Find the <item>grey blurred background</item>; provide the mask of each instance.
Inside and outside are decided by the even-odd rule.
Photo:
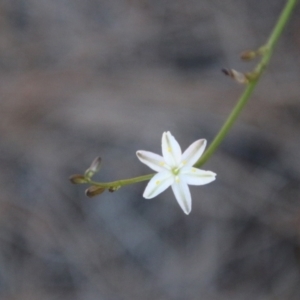
[[[242,50],[257,48],[264,43],[286,1],[223,0],[113,0],[0,0],[0,298],[11,300],[85,299],[124,300],[128,299],[185,300],[259,299],[264,300],[300,299],[300,144],[299,139],[300,117],[300,32],[299,6],[284,33],[269,68],[234,128],[216,153],[203,168],[218,173],[217,181],[209,185],[193,188],[193,209],[189,216],[183,215],[170,189],[149,202],[141,197],[147,182],[125,187],[115,193],[105,193],[93,199],[85,198],[83,186],[73,186],[67,180],[71,174],[83,172],[98,154],[103,158],[103,169],[95,178],[101,182],[147,174],[152,172],[137,160],[135,152],[142,149],[160,153],[161,134],[169,129],[184,148],[197,139],[204,138],[211,142],[244,88],[221,74],[220,69],[228,67],[244,71],[250,71],[255,63],[240,62],[239,55]]]

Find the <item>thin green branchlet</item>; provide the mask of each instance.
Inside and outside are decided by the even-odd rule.
[[[260,58],[259,62],[252,72],[242,73],[232,69],[230,70],[226,69],[222,71],[238,82],[246,85],[245,89],[235,106],[222,127],[206,151],[198,156],[198,160],[194,161],[191,169],[184,169],[182,164],[176,164],[176,172],[172,169],[168,169],[172,164],[170,159],[182,157],[179,155],[171,156],[163,153],[164,159],[169,160],[166,165],[166,169],[170,173],[162,173],[165,171],[159,167],[160,162],[155,160],[155,154],[145,151],[138,151],[137,154],[139,159],[159,173],[151,174],[125,179],[109,182],[96,182],[91,179],[100,170],[101,164],[101,158],[97,157],[83,174],[78,174],[72,175],[69,179],[74,184],[87,184],[91,186],[86,190],[87,197],[92,197],[101,194],[106,190],[113,192],[124,186],[150,180],[144,194],[150,198],[158,192],[165,190],[168,186],[172,186],[176,199],[186,214],[190,212],[191,206],[187,184],[199,185],[209,183],[215,179],[215,173],[198,169],[207,162],[227,135],[243,109],[253,93],[262,75],[269,63],[276,45],[298,1],[299,0],[288,0],[279,17],[266,43],[256,50],[250,50],[244,51],[241,55],[241,59],[248,61],[256,58]],[[172,184],[180,179],[177,175],[182,173],[188,175],[182,175],[183,186],[179,188]],[[172,136],[169,132],[163,134],[163,139]],[[196,172],[198,177],[193,179],[192,172]],[[152,181],[155,176],[160,180]],[[161,179],[166,180],[161,185]],[[157,191],[155,185],[159,186]],[[177,147],[177,141],[174,145]]]
[[[238,117],[251,96],[261,77],[266,68],[269,63],[275,47],[283,30],[291,16],[292,13],[298,1],[299,0],[288,0],[285,7],[280,15],[276,24],[266,44],[259,48],[257,52],[261,56],[261,60],[252,72],[251,71],[252,78],[249,78],[249,82],[248,84],[231,113],[215,138],[199,161],[194,165],[198,167],[203,165],[212,155],[226,136]]]

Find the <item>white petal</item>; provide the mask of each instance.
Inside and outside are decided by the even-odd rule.
[[[166,172],[162,172],[155,174],[149,182],[144,192],[143,197],[147,199],[150,199],[156,196],[166,190],[174,181],[174,177],[172,173],[168,171],[164,171]]]
[[[172,189],[174,193],[176,199],[178,203],[184,212],[185,214],[189,214],[191,211],[192,202],[191,200],[191,196],[188,185],[187,184],[184,180],[183,178],[178,178],[172,185]]]
[[[181,161],[181,154],[182,154],[180,146],[174,137],[170,132],[164,132],[162,138],[162,153],[165,161],[168,165],[172,167],[179,166],[179,165]]]
[[[203,153],[205,149],[206,145],[206,140],[204,139],[200,139],[191,144],[184,152],[182,155],[182,162],[187,166],[193,166],[199,159]]]
[[[181,169],[180,174],[184,179],[185,182],[190,185],[204,185],[209,183],[215,180],[216,175],[215,173],[210,171],[206,171],[199,169],[191,167],[186,167]]]
[[[169,169],[168,165],[165,164],[163,157],[157,154],[151,152],[140,150],[136,152],[136,154],[139,160],[155,171],[158,172],[166,171],[166,169]]]

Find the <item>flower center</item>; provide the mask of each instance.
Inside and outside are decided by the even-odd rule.
[[[180,170],[180,168],[178,167],[176,167],[172,169],[172,173],[176,176],[179,174]]]

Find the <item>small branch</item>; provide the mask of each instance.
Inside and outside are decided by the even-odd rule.
[[[263,49],[263,54],[260,62],[254,71],[255,75],[253,80],[248,84],[244,92],[241,96],[236,105],[230,114],[228,118],[219,132],[204,154],[195,165],[195,167],[201,167],[212,155],[219,146],[226,136],[240,114],[244,107],[248,101],[261,77],[269,62],[272,55],[274,49],[280,36],[290,17],[298,1],[299,0],[288,0],[267,42],[261,49]]]
[[[248,101],[252,94],[264,71],[268,65],[274,49],[283,30],[289,20],[298,0],[288,0],[266,44],[257,50],[262,56],[260,62],[254,70],[253,72],[246,74],[249,81],[245,90],[217,135],[206,151],[194,166],[197,167],[201,167],[209,159],[219,146],[226,136]],[[70,177],[70,181],[75,184],[87,183],[92,186],[87,191],[88,196],[93,196],[102,193],[106,188],[110,191],[114,191],[123,186],[149,180],[154,176],[154,174],[150,174],[142,176],[105,183],[91,181],[92,176],[100,167],[101,163],[101,159],[98,157],[84,175],[77,174]]]
[[[144,181],[150,180],[154,175],[155,174],[147,174],[149,175],[145,175],[132,178],[128,179],[119,180],[111,182],[102,183],[100,182],[96,182],[89,180],[88,183],[92,185],[101,187],[106,188],[120,187]]]

